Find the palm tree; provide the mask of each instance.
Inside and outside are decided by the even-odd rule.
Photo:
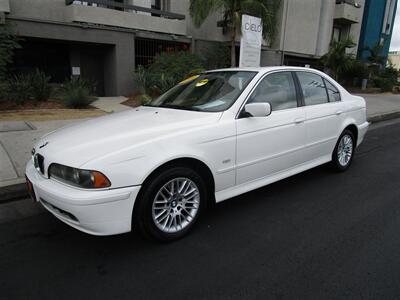
[[[239,28],[241,28],[241,18],[242,14],[248,14],[262,19],[263,33],[264,38],[268,37],[271,42],[273,41],[276,32],[277,12],[280,6],[281,0],[191,0],[189,11],[195,26],[199,27],[211,13],[218,11],[222,11],[223,17],[221,22],[224,27],[228,29],[230,33],[231,51],[231,65],[233,68],[236,64],[236,51],[235,47],[236,37]]]
[[[325,67],[331,70],[335,79],[338,80],[340,76],[346,72],[346,71],[350,70],[353,65],[355,60],[353,55],[346,53],[346,49],[355,47],[355,44],[351,38],[348,38],[343,40],[337,41],[332,41],[329,50],[325,55],[320,58]]]

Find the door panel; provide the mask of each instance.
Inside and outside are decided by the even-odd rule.
[[[270,116],[262,118],[246,118],[237,120],[237,177],[236,184],[240,184],[268,176],[281,171],[288,169],[304,162],[304,149],[306,136],[305,125],[305,113],[304,108],[296,108],[272,112]]]
[[[339,130],[344,111],[343,102],[340,101],[340,95],[338,91],[335,91],[335,87],[317,74],[310,72],[302,71],[304,72],[296,72],[300,86],[305,105],[306,124],[307,140],[306,145],[308,149],[307,153],[309,161],[314,160],[322,156],[330,155],[332,152],[339,134]],[[328,89],[325,87],[328,83]]]
[[[306,117],[307,145],[308,148],[309,160],[315,159],[324,155],[331,154],[336,143],[339,133],[338,131],[340,126],[343,114],[343,106],[342,102],[335,102],[333,103],[328,103],[319,105],[307,106],[305,108]]]
[[[268,102],[271,106],[272,112],[269,116],[254,118],[255,117],[237,119],[237,156],[236,163],[237,167],[236,178],[236,184],[240,184],[262,178],[291,168],[304,162],[304,154],[306,134],[305,123],[305,112],[303,107],[299,107],[300,101],[298,90],[296,89],[295,78],[292,72],[284,71],[271,73],[265,76],[260,82],[249,98],[248,103],[253,103]]]

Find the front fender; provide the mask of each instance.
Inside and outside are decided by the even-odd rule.
[[[176,136],[149,141],[123,150],[89,162],[80,168],[97,170],[105,174],[110,180],[113,188],[138,185],[141,185],[148,176],[155,170],[164,164],[176,159],[183,158],[191,158],[202,162],[209,168],[214,177],[215,187],[216,190],[222,189],[235,185],[235,179],[234,169],[236,153],[236,130],[233,122],[226,122],[205,130],[193,131],[188,134],[176,135]]]

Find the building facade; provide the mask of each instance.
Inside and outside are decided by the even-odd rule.
[[[127,95],[136,89],[131,78],[136,66],[149,64],[156,54],[165,51],[185,50],[200,53],[214,43],[229,42],[229,36],[223,28],[216,25],[221,19],[221,13],[217,12],[211,15],[199,29],[194,26],[188,12],[190,4],[190,0],[88,0],[84,1],[68,0],[0,0],[0,22],[6,20],[14,24],[15,31],[22,39],[22,48],[17,51],[13,67],[16,73],[38,68],[42,69],[51,76],[54,82],[61,82],[72,75],[78,75],[97,83],[97,95]],[[358,44],[363,16],[364,0],[356,2],[349,0],[282,0],[281,7],[278,13],[277,36],[273,41],[263,41],[260,65],[309,65],[314,66],[319,58],[328,51],[331,39],[342,39],[350,35]],[[237,38],[237,48],[241,38]]]
[[[337,40],[342,40],[350,37],[356,45],[353,49],[349,49],[349,51],[355,53],[358,45],[363,15],[364,0],[355,1],[351,0],[283,0],[280,13],[280,19],[278,25],[278,36],[270,49],[264,51],[270,55],[264,55],[263,63],[268,64],[271,60],[276,64],[282,63],[286,65],[291,65],[302,66],[306,65],[315,66],[318,59],[328,51],[332,39]]]
[[[382,47],[380,55],[387,58],[388,56],[396,12],[397,4],[397,0],[366,0],[364,10],[364,17],[361,30],[360,41],[358,49],[358,57],[366,61],[371,54],[368,48],[372,49],[378,45]]]
[[[391,64],[395,69],[400,70],[400,51],[390,51],[388,55],[389,60]]]

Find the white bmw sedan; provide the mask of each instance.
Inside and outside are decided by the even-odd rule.
[[[349,94],[344,88],[324,73],[310,69],[290,67],[267,67],[213,70],[185,80],[147,105],[131,110],[94,119],[64,128],[45,136],[34,146],[32,159],[26,167],[27,184],[32,197],[63,222],[82,231],[96,235],[109,235],[122,233],[137,229],[146,235],[159,240],[172,240],[182,237],[191,229],[206,206],[214,202],[219,202],[328,162],[338,171],[345,171],[351,164],[355,149],[362,141],[369,125],[366,119],[366,106],[363,98]]]

